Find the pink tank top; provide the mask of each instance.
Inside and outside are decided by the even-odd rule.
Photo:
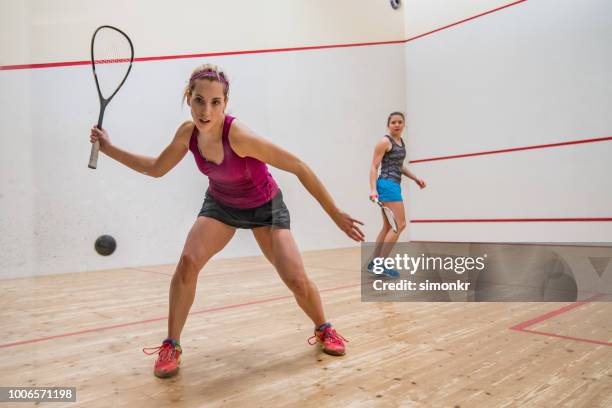
[[[253,208],[261,206],[271,200],[279,190],[265,163],[250,157],[241,158],[231,148],[228,135],[234,117],[226,115],[222,131],[223,161],[218,165],[205,159],[199,150],[197,140],[198,130],[195,125],[190,140],[189,147],[195,158],[196,163],[201,172],[208,176],[209,180],[208,193],[221,204],[229,207],[240,208]]]

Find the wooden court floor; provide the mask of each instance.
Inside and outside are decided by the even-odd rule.
[[[263,256],[212,260],[200,274],[197,296],[182,336],[184,362],[178,377],[162,381],[151,374],[155,357],[142,354],[141,348],[158,345],[166,334],[167,294],[174,264],[19,279],[1,280],[0,315],[3,336],[0,342],[0,386],[72,386],[77,388],[77,403],[41,403],[37,406],[100,407],[422,407],[612,407],[612,303],[362,303],[360,295],[359,248],[304,252],[304,260],[308,273],[320,288],[328,317],[349,341],[346,357],[331,357],[306,343],[313,327]],[[32,403],[0,403],[4,407],[36,406]]]

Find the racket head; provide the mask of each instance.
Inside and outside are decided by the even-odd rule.
[[[375,198],[373,201],[381,208],[385,217],[389,223],[393,231],[396,233],[398,232],[398,226],[397,221],[393,212],[390,208],[384,206],[378,199],[379,198]]]
[[[134,56],[134,49],[131,39],[121,30],[112,26],[104,25],[97,28],[94,33],[91,40],[91,58],[92,68],[96,85],[100,99],[104,104],[111,100],[123,85],[131,69]]]
[[[128,35],[119,29],[112,26],[104,25],[97,28],[92,36],[91,43],[91,63],[96,86],[100,101],[100,110],[97,127],[101,129],[106,106],[124,84],[131,69],[134,56],[134,50],[132,42]],[[96,170],[99,150],[99,141],[92,145],[88,167]]]
[[[391,226],[392,230],[396,233],[398,232],[398,226],[393,211],[387,207],[381,205],[384,214],[387,220]]]

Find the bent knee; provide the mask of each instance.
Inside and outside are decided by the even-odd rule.
[[[300,277],[292,277],[285,280],[286,284],[291,291],[297,296],[306,296],[310,283],[309,279],[305,276]]]
[[[179,279],[184,283],[189,283],[195,281],[200,271],[203,266],[202,262],[197,259],[193,254],[183,253],[180,258],[175,274],[175,276]]]

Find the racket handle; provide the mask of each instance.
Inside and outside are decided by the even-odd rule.
[[[97,167],[98,156],[100,145],[99,141],[96,141],[92,146],[90,156],[88,167],[91,169],[96,169]]]

